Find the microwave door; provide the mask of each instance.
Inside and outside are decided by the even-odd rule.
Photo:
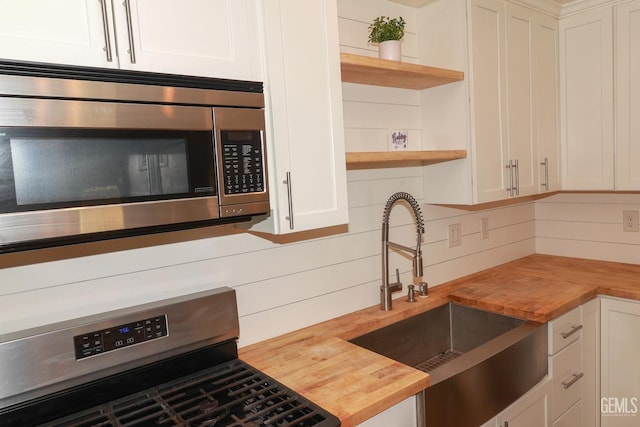
[[[176,140],[171,142],[154,141],[150,142],[151,147],[143,153],[129,155],[128,161],[128,169],[126,173],[131,184],[131,193],[137,196],[145,196],[188,193],[189,189],[187,155],[184,141]],[[153,149],[157,145],[160,149]]]

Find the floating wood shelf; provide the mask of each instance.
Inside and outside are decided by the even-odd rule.
[[[395,167],[404,165],[419,164],[425,165],[465,158],[467,154],[465,150],[433,150],[431,151],[399,151],[377,152],[347,152],[346,157],[347,169],[362,169],[378,167]]]
[[[341,69],[343,82],[412,89],[424,89],[459,81],[464,80],[464,72],[396,61],[392,61],[348,53],[341,53]]]

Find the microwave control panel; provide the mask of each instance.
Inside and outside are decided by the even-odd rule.
[[[257,131],[221,131],[222,147],[223,185],[224,193],[228,195],[254,193],[260,193],[265,191],[264,168],[263,164],[264,160],[261,132]]]
[[[163,337],[168,336],[167,315],[161,315],[150,318],[132,322],[105,329],[79,335],[74,337],[74,343],[76,359],[77,360],[148,341]]]

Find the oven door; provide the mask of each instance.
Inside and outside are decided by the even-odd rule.
[[[104,102],[35,99],[0,98],[0,248],[22,242],[171,225],[219,219],[218,199],[214,161],[212,108]]]

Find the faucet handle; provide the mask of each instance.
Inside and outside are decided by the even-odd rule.
[[[396,268],[396,282],[394,283],[389,284],[389,290],[393,292],[402,290],[402,284],[400,280],[399,269]]]

